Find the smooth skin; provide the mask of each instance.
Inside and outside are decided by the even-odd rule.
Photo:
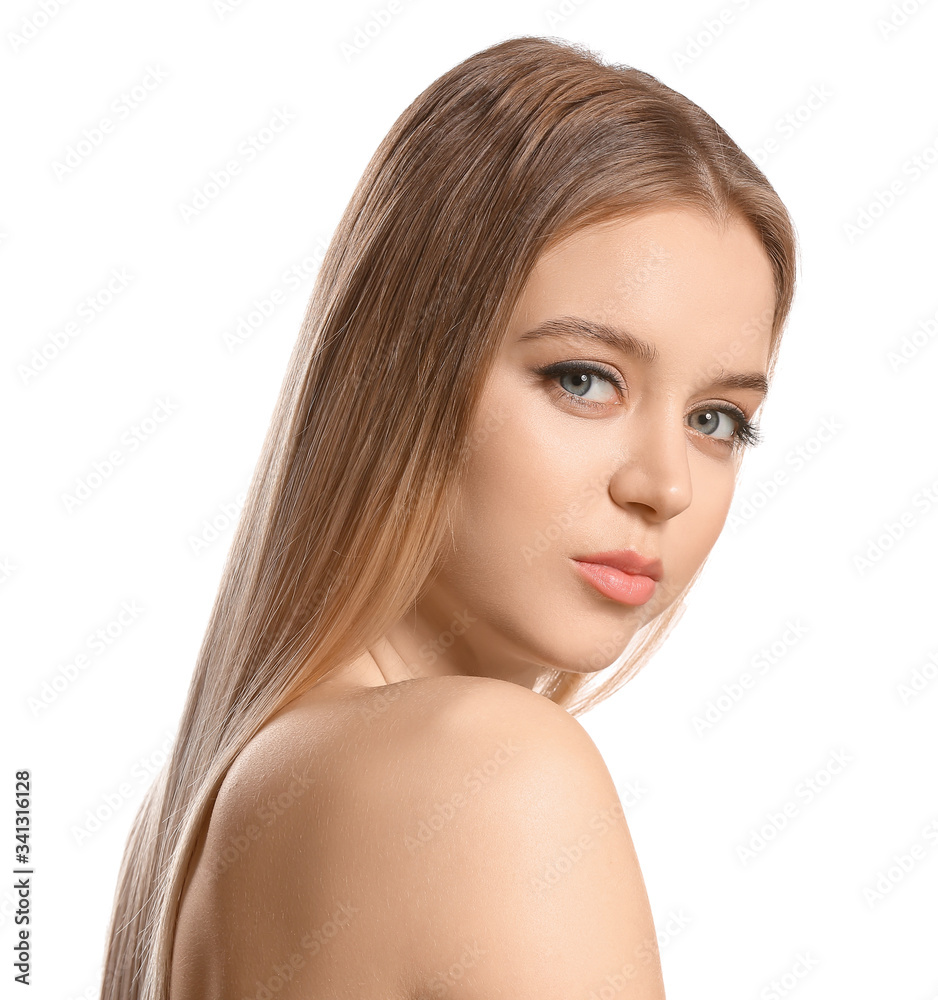
[[[766,375],[774,291],[771,265],[754,231],[736,218],[723,229],[693,209],[670,208],[583,229],[542,257],[529,278],[495,360],[476,419],[467,483],[453,512],[449,548],[422,601],[372,649],[289,704],[251,743],[229,771],[193,865],[177,928],[171,999],[260,996],[412,1000],[443,996],[456,1000],[567,1000],[613,989],[621,997],[661,1000],[665,995],[651,908],[615,784],[590,736],[574,717],[531,689],[546,667],[593,673],[614,662],[638,629],[666,610],[709,553],[726,520],[743,451],[731,446],[736,420],[716,410],[736,407],[751,421],[764,398],[757,386],[715,386],[727,374]],[[664,576],[646,605],[626,606],[599,593],[577,573],[572,558],[626,546],[663,561]],[[600,322],[642,339],[655,356],[642,358],[585,335],[525,337],[548,320]],[[534,369],[567,361],[599,365],[615,379],[579,372],[548,376]]]

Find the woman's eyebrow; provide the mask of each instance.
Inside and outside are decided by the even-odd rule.
[[[565,316],[546,320],[520,335],[519,340],[532,340],[547,337],[584,337],[594,339],[650,365],[655,363],[660,356],[657,348],[627,331],[602,322],[571,316]],[[721,369],[719,374],[709,383],[719,387],[754,390],[764,395],[768,392],[768,383],[765,375],[759,372],[742,373],[726,372]]]
[[[543,321],[534,328],[522,334],[519,339],[524,340],[545,337],[561,337],[580,336],[598,340],[636,358],[643,363],[652,364],[656,362],[659,356],[657,348],[626,331],[601,322],[573,316],[564,316]]]

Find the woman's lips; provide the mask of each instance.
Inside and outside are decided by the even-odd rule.
[[[615,601],[629,605],[640,605],[646,603],[654,594],[656,587],[656,581],[647,575],[627,572],[605,564],[574,559],[572,561],[583,578],[593,585],[599,592]]]

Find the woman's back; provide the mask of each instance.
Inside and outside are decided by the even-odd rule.
[[[519,685],[484,677],[436,677],[373,688],[314,689],[292,703],[255,738],[231,768],[220,790],[204,841],[193,860],[176,930],[170,1000],[288,996],[400,1000],[446,995],[457,1000],[489,1000],[500,995],[560,1000],[618,983],[643,1000],[664,998],[656,940],[645,888],[612,779],[584,728],[562,708]]]

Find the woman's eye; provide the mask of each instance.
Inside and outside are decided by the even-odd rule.
[[[707,408],[691,416],[691,425],[702,434],[718,439],[730,439],[737,435],[738,420],[725,411],[714,408]],[[722,426],[722,433],[718,432]]]
[[[586,401],[601,404],[617,402],[618,398],[617,388],[609,378],[589,369],[571,369],[556,375],[557,383],[564,390],[577,397]]]
[[[608,404],[618,405],[628,395],[627,385],[614,369],[607,369],[590,362],[561,362],[535,369],[536,374],[544,380],[552,396],[565,405],[572,405],[595,415],[609,415]],[[761,433],[757,425],[748,419],[743,411],[730,404],[703,407],[688,418],[688,424],[703,436],[722,442],[734,451],[760,443]]]

